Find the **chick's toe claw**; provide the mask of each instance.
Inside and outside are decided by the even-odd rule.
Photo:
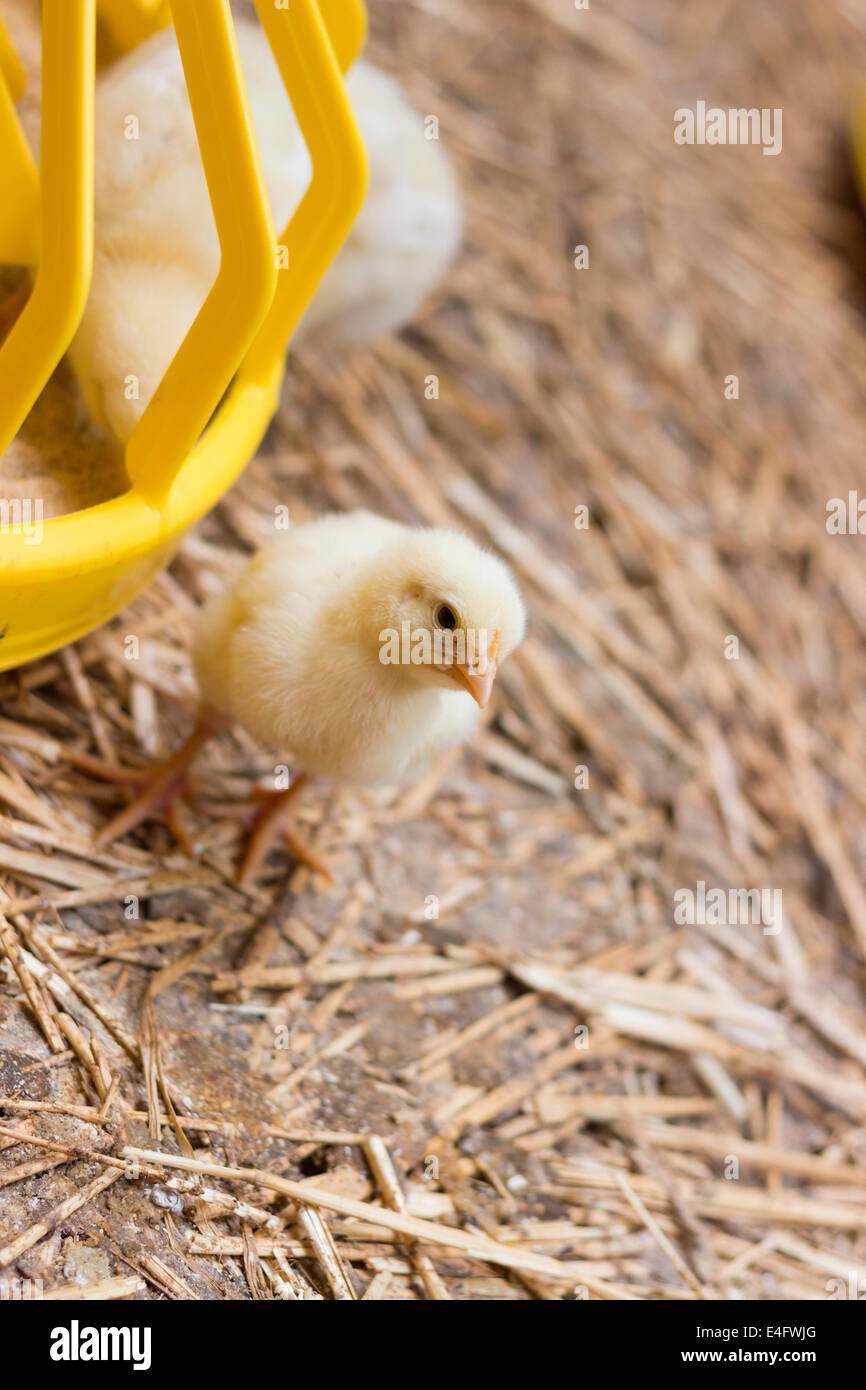
[[[146,769],[138,769],[111,762],[77,750],[69,750],[66,754],[67,760],[74,766],[104,781],[111,782],[126,786],[133,790],[140,790],[147,781],[149,774]]]
[[[332,886],[335,880],[328,865],[322,857],[318,856],[312,848],[289,828],[284,826],[282,831],[287,850],[293,859],[305,865],[313,871],[321,875]]]

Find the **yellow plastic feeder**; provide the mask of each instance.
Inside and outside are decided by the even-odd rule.
[[[866,209],[866,88],[860,90],[853,104],[850,120],[851,143],[855,176],[861,201]]]
[[[366,158],[341,77],[363,46],[367,20],[361,0],[255,0],[257,9],[311,156],[314,173],[302,201],[279,239],[273,226],[227,0],[99,0],[100,15],[117,50],[127,49],[169,21],[174,24],[221,250],[219,275],[126,446],[129,491],[106,503],[43,523],[41,542],[6,525],[0,544],[0,671],[35,659],[89,632],[129,603],[170,560],[187,530],[221,498],[253,455],[276,408],[289,339],[360,209],[366,185]],[[93,136],[96,0],[43,0],[41,154],[39,175],[14,108],[25,82],[21,65],[0,23],[0,264],[30,266],[35,272],[32,294],[0,350],[0,456],[6,450],[72,340],[83,313],[91,279],[93,247]],[[289,269],[278,269],[277,245],[287,247]]]

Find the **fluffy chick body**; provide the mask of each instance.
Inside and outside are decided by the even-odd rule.
[[[193,659],[201,692],[208,705],[243,724],[260,742],[291,753],[303,771],[350,784],[400,783],[420,774],[433,757],[462,743],[476,727],[479,711],[473,697],[440,668],[381,663],[381,634],[403,624],[432,626],[438,604],[450,603],[465,625],[498,632],[498,662],[519,643],[524,628],[524,608],[506,565],[458,532],[410,528],[362,511],[311,522],[292,530],[256,554],[236,582],[204,608],[193,640]]]
[[[95,119],[95,244],[93,276],[88,305],[70,352],[91,414],[125,440],[129,436],[202,305],[219,267],[219,246],[174,32],[160,31],[98,76]],[[365,62],[357,62],[347,77],[348,92],[368,153],[370,176],[367,198],[345,246],[326,275],[304,319],[303,330],[324,326],[334,340],[364,340],[403,324],[452,260],[460,240],[461,210],[452,170],[437,142],[425,140],[422,120],[410,107],[397,83]],[[299,203],[312,175],[309,155],[266,38],[259,25],[238,18],[235,30],[260,157],[278,236]],[[129,112],[139,121],[138,139],[124,138]],[[126,378],[138,377],[138,398],[127,399]]]

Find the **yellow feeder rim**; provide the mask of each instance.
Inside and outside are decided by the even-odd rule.
[[[360,51],[367,28],[362,0],[292,0],[285,8],[269,0],[256,0],[257,13],[282,75],[312,161],[312,181],[287,227],[277,236],[274,231],[227,0],[172,0],[169,9],[153,0],[101,0],[100,12],[116,45],[133,44],[171,19],[174,24],[221,249],[220,270],[197,316],[126,446],[130,491],[99,506],[40,523],[0,502],[0,670],[37,658],[90,631],[129,603],[169,561],[186,531],[222,497],[253,455],[277,406],[288,341],[359,212],[366,186],[366,157],[341,76]],[[12,102],[21,87],[20,64],[0,26],[0,261],[37,267],[32,295],[0,350],[0,455],[8,446],[66,349],[80,322],[89,289],[93,249],[93,141],[95,0],[43,0],[43,90],[41,168],[38,178]],[[288,248],[287,269],[278,269],[277,246]]]

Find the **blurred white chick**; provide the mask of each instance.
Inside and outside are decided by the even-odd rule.
[[[361,511],[303,524],[258,553],[226,591],[205,605],[193,638],[193,661],[202,698],[202,714],[194,735],[169,762],[148,775],[134,776],[82,754],[73,761],[103,777],[138,783],[140,795],[103,830],[98,841],[103,846],[149,817],[162,816],[182,835],[177,809],[189,763],[206,739],[237,720],[260,742],[290,754],[301,773],[286,791],[264,794],[241,873],[242,884],[251,881],[279,831],[286,835],[294,855],[317,868],[323,867],[285,827],[285,811],[308,775],[323,776],[341,784],[399,783],[418,776],[435,756],[460,744],[475,729],[480,708],[487,704],[497,667],[521,641],[525,620],[523,604],[508,567],[465,535],[450,530],[413,528]]]
[[[219,264],[219,248],[174,32],[160,32],[99,75],[96,97],[95,259],[92,285],[86,311],[71,351],[91,414],[125,441],[145,408],[213,283]],[[425,139],[423,119],[410,108],[397,82],[362,61],[347,76],[348,93],[369,155],[370,183],[364,206],[342,251],[324,279],[304,319],[303,329],[325,326],[332,339],[364,339],[398,327],[410,318],[423,295],[443,274],[460,244],[461,212],[454,176],[439,143]],[[299,203],[312,172],[309,156],[264,33],[258,25],[238,19],[236,33],[262,165],[278,235]],[[139,378],[139,399],[127,400],[124,380],[131,374]],[[132,112],[139,122],[138,139],[125,138],[125,121]]]
[[[26,76],[26,86],[17,106],[17,112],[34,157],[38,161],[40,141],[41,71],[41,10],[38,0],[0,0],[0,17]]]

